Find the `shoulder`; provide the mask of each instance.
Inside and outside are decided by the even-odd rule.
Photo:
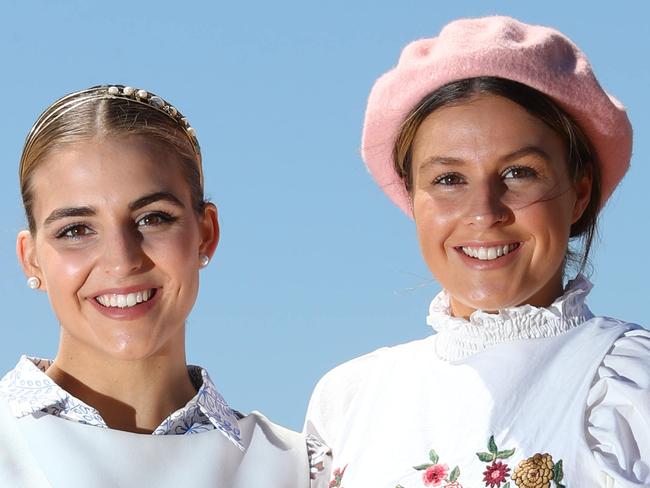
[[[628,358],[626,359],[650,360],[650,330],[644,328],[636,324],[628,323],[612,319],[605,319],[616,324],[621,328],[621,335],[616,339],[604,360],[614,360],[619,357]]]
[[[623,326],[621,333],[613,342],[607,353],[603,358],[598,368],[591,390],[592,401],[611,392],[612,386],[628,387],[635,384],[636,390],[650,394],[650,331],[633,324],[615,321]]]
[[[355,401],[368,386],[374,383],[374,379],[384,377],[386,371],[391,369],[398,364],[404,364],[403,358],[411,358],[428,350],[431,346],[428,338],[390,347],[384,347],[346,362],[334,368],[323,376],[317,384],[313,392],[308,408],[305,426],[305,430],[318,436],[331,446],[333,441],[333,433],[339,423],[345,421]]]
[[[339,399],[350,399],[367,384],[370,378],[381,375],[384,370],[403,363],[404,358],[412,358],[423,353],[427,354],[431,347],[432,336],[426,338],[394,346],[380,348],[374,351],[343,363],[337,366],[324,375],[315,387],[314,394],[325,394],[329,395],[336,392]]]
[[[647,373],[650,377],[650,331],[639,325],[608,317],[595,317],[588,321],[594,324],[592,338],[597,334],[601,334],[606,340],[606,353],[601,357],[596,379],[617,377],[629,371],[634,374]]]

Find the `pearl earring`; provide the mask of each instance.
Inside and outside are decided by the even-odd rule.
[[[201,267],[205,267],[209,264],[210,260],[210,259],[207,255],[203,254],[202,253],[199,257],[200,265]]]
[[[27,280],[27,285],[30,289],[34,289],[34,290],[39,288],[41,284],[41,282],[39,278],[35,276],[30,276]]]

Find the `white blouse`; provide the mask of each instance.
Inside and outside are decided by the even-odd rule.
[[[592,285],[582,277],[570,283],[565,294],[547,308],[525,306],[506,309],[494,314],[477,311],[467,320],[450,316],[449,296],[442,291],[431,303],[428,322],[437,333],[423,340],[382,349],[340,365],[323,377],[313,392],[304,429],[321,437],[332,449],[334,457],[331,488],[488,487],[492,488],[633,487],[650,486],[650,332],[635,325],[592,315],[584,301]]]

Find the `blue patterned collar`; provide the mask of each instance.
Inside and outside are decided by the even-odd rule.
[[[90,425],[108,428],[98,411],[67,392],[51,380],[45,373],[53,361],[22,356],[15,368],[6,374],[0,381],[0,392],[4,396],[13,415],[19,418],[41,411],[74,421]],[[154,430],[153,435],[190,434],[217,429],[241,450],[245,449],[241,441],[239,423],[239,414],[229,407],[225,400],[217,390],[206,370],[197,366],[188,366],[188,371],[197,393],[184,407],[174,412]]]

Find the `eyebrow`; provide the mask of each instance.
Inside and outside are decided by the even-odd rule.
[[[96,214],[95,208],[91,207],[69,207],[63,208],[56,209],[52,212],[49,215],[44,221],[43,225],[46,226],[58,220],[63,219],[69,217],[83,217],[92,216]]]
[[[129,204],[129,210],[137,210],[146,206],[152,203],[160,201],[165,201],[170,203],[176,206],[181,208],[185,208],[185,206],[178,197],[176,197],[173,193],[165,191],[157,192],[142,197]]]
[[[551,158],[546,151],[539,147],[534,145],[528,145],[514,151],[500,158],[500,162],[509,162],[528,155],[535,155],[547,161],[551,161]],[[467,163],[465,160],[458,158],[439,156],[432,156],[426,160],[418,167],[418,171],[430,166],[438,164],[448,166],[461,166]]]
[[[457,158],[446,157],[438,156],[433,156],[425,160],[420,166],[419,164],[418,170],[421,170],[427,167],[432,166],[437,164],[442,165],[450,165],[461,166],[465,164],[464,160]]]
[[[87,217],[96,215],[96,208],[89,206],[84,206],[80,207],[67,207],[54,209],[44,221],[43,225],[47,226],[58,220],[71,217]],[[166,201],[180,208],[186,208],[180,199],[170,192],[164,191],[149,194],[137,199],[129,204],[129,208],[131,211],[140,209],[158,201]]]
[[[524,156],[531,155],[535,155],[542,158],[546,161],[551,161],[551,157],[548,153],[538,146],[530,145],[531,146],[526,146],[507,155],[502,158],[501,157],[502,161],[507,162],[517,159]]]

